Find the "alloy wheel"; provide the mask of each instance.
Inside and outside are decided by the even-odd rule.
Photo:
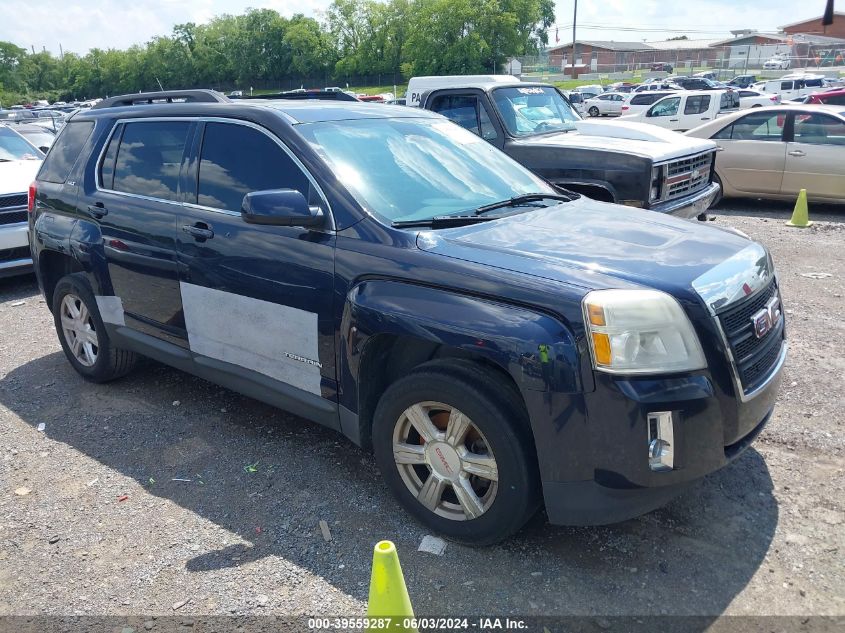
[[[394,425],[393,444],[394,461],[404,483],[417,500],[430,511],[442,517],[457,521],[477,519],[493,505],[498,488],[498,470],[495,458],[485,437],[471,419],[455,407],[437,402],[419,402],[407,408]]]
[[[96,363],[99,346],[97,333],[92,315],[81,299],[73,294],[68,294],[63,298],[60,309],[61,327],[68,347],[76,360],[83,366],[90,367]]]

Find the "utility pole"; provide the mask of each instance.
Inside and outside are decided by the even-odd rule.
[[[573,42],[572,43],[572,53],[571,74],[571,78],[574,79],[576,78],[575,64],[576,54],[576,33],[577,11],[577,6],[578,2],[575,0],[574,3],[573,24],[572,35]]]

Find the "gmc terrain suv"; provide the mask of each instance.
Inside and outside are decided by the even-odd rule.
[[[86,379],[103,383],[128,373],[140,353],[336,429],[357,444],[372,448],[385,482],[410,513],[444,535],[475,544],[492,543],[518,530],[543,503],[552,522],[583,525],[620,521],[662,505],[689,483],[726,465],[748,447],[771,416],[786,351],[778,282],[768,250],[740,234],[659,214],[593,201],[550,185],[474,134],[427,110],[358,103],[274,100],[235,102],[209,91],[186,91],[111,98],[72,118],[57,139],[30,191],[31,246],[40,285],[52,311],[59,339],[71,366]]]

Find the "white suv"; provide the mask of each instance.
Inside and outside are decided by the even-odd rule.
[[[785,70],[790,68],[790,61],[788,53],[776,53],[773,57],[766,61],[762,67],[766,70]]]
[[[29,185],[33,182],[42,162],[44,155],[14,130],[4,125],[0,125],[0,278],[26,272],[31,268],[32,263],[28,239],[28,221],[27,210]]]

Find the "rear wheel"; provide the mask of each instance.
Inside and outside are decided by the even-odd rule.
[[[595,106],[593,106],[589,108],[588,113],[591,117],[599,117],[600,115],[599,109]]]
[[[510,387],[492,373],[460,363],[432,363],[395,382],[382,396],[375,413],[373,425],[373,443],[377,461],[386,481],[394,494],[407,510],[425,525],[452,539],[478,545],[495,543],[518,531],[539,507],[540,485],[537,474],[536,457],[526,413]]]
[[[93,382],[106,382],[123,376],[135,366],[136,356],[133,352],[113,347],[99,313],[94,295],[84,274],[77,273],[63,277],[57,284],[53,296],[53,312],[55,325],[61,345],[69,362],[80,375]]]

